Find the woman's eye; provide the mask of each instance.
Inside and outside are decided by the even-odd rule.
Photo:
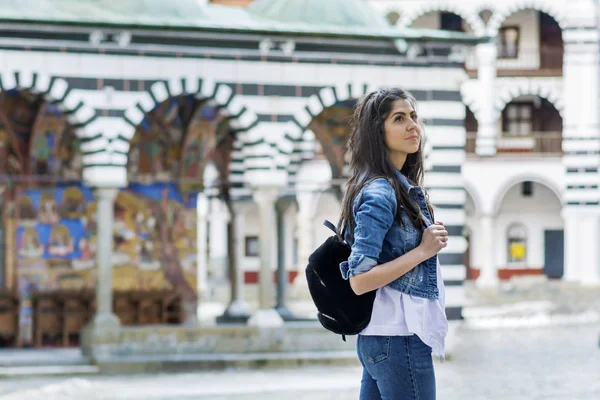
[[[400,122],[404,119],[401,117],[396,117],[395,121],[398,122]]]

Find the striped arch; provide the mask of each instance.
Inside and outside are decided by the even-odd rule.
[[[77,137],[85,140],[94,134],[87,129],[88,125],[96,118],[96,111],[84,103],[80,97],[73,94],[68,84],[64,79],[54,77],[36,72],[26,72],[18,71],[4,72],[0,72],[0,82],[1,90],[5,91],[14,89],[21,90],[27,90],[59,104],[68,121],[76,130]],[[83,160],[84,165],[87,165],[86,158],[84,155]]]
[[[247,132],[258,124],[258,116],[253,112],[248,110],[235,95],[228,85],[216,83],[212,80],[193,77],[183,77],[179,79],[172,79],[168,81],[158,81],[151,85],[140,101],[126,110],[124,114],[125,124],[121,125],[121,130],[114,139],[110,140],[106,137],[99,137],[94,143],[95,148],[102,152],[103,156],[115,166],[121,168],[126,173],[130,141],[133,137],[137,126],[141,123],[147,113],[151,111],[159,104],[168,98],[185,94],[193,94],[198,98],[212,100],[225,112],[229,119],[231,127],[238,133],[232,152],[234,158],[238,158],[246,152],[245,145]]]
[[[551,102],[563,118],[564,104],[563,85],[561,79],[549,78],[509,78],[507,79],[497,79],[495,99],[494,104],[495,118],[500,118],[502,112],[508,103],[519,96],[528,95],[537,95]],[[480,120],[480,105],[483,103],[480,98],[481,94],[479,90],[477,80],[469,80],[464,82],[461,88],[462,101],[471,110],[478,121]]]
[[[462,5],[457,2],[449,1],[438,2],[418,1],[418,7],[411,9],[407,9],[397,10],[401,16],[397,26],[409,27],[417,19],[422,16],[431,12],[437,12],[437,11],[454,13],[464,19],[473,31],[476,36],[482,36],[485,34],[486,30],[483,22],[472,8]]]
[[[96,132],[93,128],[93,122],[96,118],[96,113],[94,109],[86,104],[81,97],[74,94],[68,84],[64,79],[47,75],[42,73],[30,71],[0,71],[0,84],[1,90],[5,91],[14,89],[21,90],[26,90],[41,95],[50,101],[58,103],[67,120],[75,129],[75,133],[78,138],[82,140],[81,150],[82,152],[82,161],[84,166],[83,173],[83,179],[94,187],[94,182],[86,179],[90,171],[88,167],[93,165],[94,152],[86,147],[86,142],[101,136],[101,132]]]
[[[562,118],[564,118],[563,112],[564,108],[564,104],[562,80],[551,80],[540,78],[539,79],[532,78],[528,79],[515,79],[504,82],[498,89],[494,106],[495,110],[496,118],[500,118],[502,112],[508,103],[519,96],[530,95],[536,95],[549,101],[558,111]]]
[[[561,3],[552,2],[545,0],[518,0],[510,2],[499,2],[494,13],[487,26],[486,31],[487,35],[495,37],[498,33],[498,31],[505,19],[511,15],[519,11],[530,9],[541,11],[551,16],[555,19],[562,30],[564,30],[566,25],[566,16],[564,10],[567,10],[563,5],[559,6],[557,5]]]
[[[358,99],[371,90],[376,88],[370,88],[368,84],[350,83],[334,86],[324,87],[318,93],[311,96],[307,99],[304,109],[298,110],[294,115],[294,123],[286,134],[284,143],[282,145],[287,149],[291,149],[291,152],[287,158],[287,167],[290,178],[290,181],[294,181],[295,176],[302,162],[312,159],[314,155],[314,134],[308,128],[313,119],[317,116],[325,109],[334,105],[339,102]]]
[[[506,195],[511,188],[522,182],[528,181],[537,183],[546,187],[552,191],[557,197],[561,204],[564,204],[564,194],[560,184],[558,181],[554,181],[543,175],[535,172],[523,172],[507,178],[498,189],[494,196],[490,196],[491,202],[491,211],[494,215],[498,213]]]
[[[474,115],[476,120],[479,121],[479,115],[480,107],[478,84],[477,80],[468,80],[463,83],[460,90],[463,104],[469,107],[469,108]]]

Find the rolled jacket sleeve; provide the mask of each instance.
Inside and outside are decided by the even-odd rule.
[[[351,253],[348,259],[340,264],[340,269],[344,279],[366,272],[378,264],[379,256],[381,252],[384,239],[394,221],[397,207],[393,188],[387,180],[382,178],[375,180],[363,189],[354,205],[354,212],[355,222],[353,240],[351,247]]]

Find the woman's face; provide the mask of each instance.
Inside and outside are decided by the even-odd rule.
[[[406,155],[416,153],[419,149],[421,137],[420,127],[417,121],[417,116],[416,112],[410,103],[406,100],[401,99],[395,101],[392,106],[392,109],[385,121],[384,125],[385,133],[385,141],[391,156],[402,154]]]

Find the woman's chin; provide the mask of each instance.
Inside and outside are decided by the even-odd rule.
[[[411,146],[410,151],[407,152],[410,154],[414,154],[418,152],[420,148],[419,144],[417,144],[419,143],[415,144],[415,146]]]

